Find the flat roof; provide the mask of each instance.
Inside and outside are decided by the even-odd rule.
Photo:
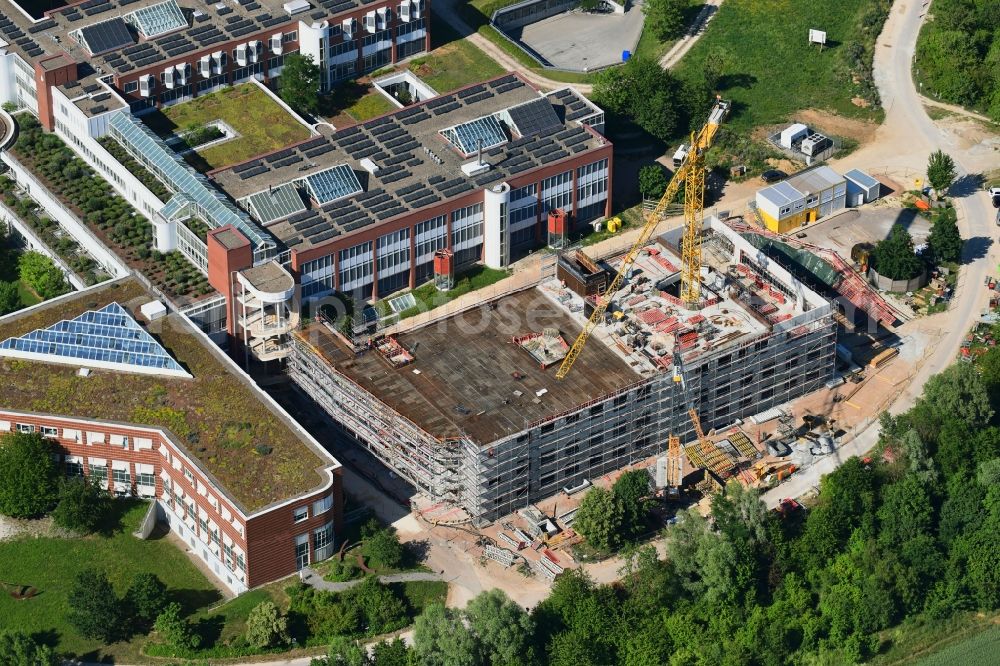
[[[880,185],[880,182],[876,179],[868,174],[858,169],[852,169],[844,174],[844,178],[852,181],[857,184],[867,188]]]
[[[590,344],[564,380],[555,379],[558,363],[542,370],[540,363],[526,350],[513,343],[513,338],[553,328],[567,341],[575,340],[582,326],[536,289],[529,289],[499,299],[488,326],[479,312],[460,315],[395,336],[398,342],[413,354],[413,363],[395,369],[374,351],[355,357],[321,324],[312,324],[297,334],[338,370],[393,409],[435,437],[444,439],[464,435],[483,445],[525,429],[532,422],[547,419],[641,381],[641,377],[603,344]]]
[[[143,375],[92,368],[89,377],[79,377],[76,367],[0,357],[0,404],[12,410],[164,428],[217,483],[222,490],[248,514],[323,485],[322,469],[338,464],[333,458],[298,433],[299,426],[275,407],[246,376],[236,372],[220,350],[175,312],[143,327],[193,377],[189,379]],[[141,323],[137,308],[155,298],[134,278],[124,278],[0,318],[0,340],[18,336],[117,302]]]
[[[224,248],[231,250],[241,248],[250,244],[247,239],[233,228],[225,227],[209,232]]]
[[[277,261],[269,261],[243,270],[239,274],[251,285],[259,291],[269,293],[286,292],[294,287],[294,279]]]
[[[285,149],[212,173],[211,178],[231,197],[238,200],[296,180],[304,193],[308,191],[304,181],[314,174],[342,165],[352,168],[364,191],[346,196],[321,206],[313,200],[310,209],[292,213],[285,219],[268,226],[268,231],[292,248],[304,249],[470,192],[546,165],[551,165],[605,145],[608,141],[575,121],[602,111],[569,90],[556,91],[563,96],[544,96],[512,73],[401,109],[362,124],[336,131],[330,136],[317,136]],[[483,160],[491,166],[487,172],[467,177],[460,167],[477,157],[460,154],[441,131],[494,115],[505,125],[506,141],[483,152]],[[548,126],[525,124],[539,130],[523,137],[503,120],[509,109],[547,99],[560,123]],[[379,168],[370,174],[361,163],[367,158]]]
[[[845,182],[845,178],[831,168],[825,165],[821,165],[792,175],[786,182],[799,191],[808,194],[817,193]]]
[[[757,192],[757,196],[763,198],[777,206],[780,206],[803,198],[803,194],[799,191],[787,181],[783,181],[762,189]]]

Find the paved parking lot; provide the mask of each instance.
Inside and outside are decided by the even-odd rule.
[[[577,11],[560,14],[511,32],[511,36],[522,41],[556,67],[570,70],[583,71],[601,68],[621,62],[622,50],[634,51],[642,30],[644,16],[641,5],[632,4],[625,14],[588,14]]]

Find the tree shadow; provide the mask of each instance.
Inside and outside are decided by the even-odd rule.
[[[404,544],[405,552],[405,556],[404,560],[406,565],[410,566],[414,566],[425,561],[430,552],[430,542],[426,539],[421,539],[408,542]]]
[[[225,618],[221,615],[213,615],[201,619],[194,625],[194,630],[201,638],[201,645],[206,646],[214,646],[218,643],[225,625]]]
[[[319,115],[328,117],[337,115],[359,101],[369,90],[369,86],[353,80],[339,84],[331,93],[320,97]]]
[[[732,74],[726,74],[719,77],[717,84],[717,88],[721,91],[729,90],[733,88],[741,88],[748,89],[757,83],[758,79],[753,75],[745,73],[736,73]]]
[[[948,192],[950,196],[957,197],[964,197],[974,195],[982,189],[984,179],[982,174],[966,174],[956,179],[950,187]]]
[[[986,257],[993,242],[993,238],[982,236],[977,236],[965,240],[962,251],[961,262],[964,265],[970,264],[979,259]]]
[[[918,211],[915,209],[909,208],[905,208],[898,211],[892,225],[888,229],[884,237],[887,238],[893,226],[900,225],[909,232],[911,227],[918,217]]]
[[[61,637],[60,633],[54,629],[47,629],[36,632],[34,632],[29,636],[32,640],[39,644],[48,646],[55,649],[58,645]]]
[[[222,599],[221,595],[217,590],[179,589],[168,590],[169,601],[179,603],[186,613],[192,613],[208,606]]]
[[[142,500],[128,499],[118,499],[107,502],[107,507],[95,531],[103,537],[109,538],[124,531],[123,520],[124,516],[138,505]]]

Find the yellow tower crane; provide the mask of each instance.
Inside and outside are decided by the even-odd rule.
[[[697,133],[692,134],[690,148],[682,163],[676,170],[659,202],[649,215],[635,242],[626,254],[616,275],[602,296],[598,296],[596,306],[588,321],[568,352],[556,374],[556,379],[562,379],[568,374],[594,328],[603,318],[612,297],[620,288],[624,278],[640,252],[654,232],[661,218],[683,182],[685,195],[684,208],[685,223],[682,242],[681,298],[684,303],[692,305],[698,302],[700,295],[701,242],[705,181],[704,153],[712,144],[719,127],[729,112],[730,102],[718,99],[713,107],[708,120]]]

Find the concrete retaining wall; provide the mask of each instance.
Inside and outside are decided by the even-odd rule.
[[[867,275],[868,281],[880,290],[901,293],[916,291],[926,285],[928,281],[928,276],[925,268],[920,275],[909,280],[893,280],[881,275],[875,269],[870,268]]]
[[[502,31],[517,29],[570,10],[578,4],[578,0],[528,0],[497,10],[491,18],[492,23]]]
[[[158,502],[154,500],[149,503],[147,511],[142,522],[134,534],[137,538],[145,540],[150,537],[162,512],[160,511]]]

